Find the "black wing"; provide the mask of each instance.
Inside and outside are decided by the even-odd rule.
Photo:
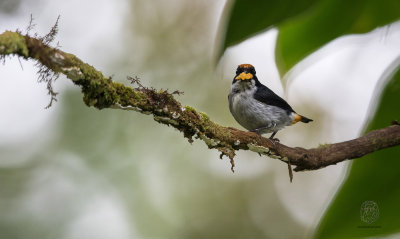
[[[254,98],[259,101],[263,103],[281,108],[289,112],[294,112],[294,111],[288,103],[283,99],[277,95],[271,90],[267,87],[263,85],[260,83],[258,86],[257,90],[254,95]]]

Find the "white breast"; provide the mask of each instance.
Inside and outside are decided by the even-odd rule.
[[[266,104],[254,99],[255,87],[252,87],[235,93],[231,90],[229,97],[230,105],[230,110],[232,114],[238,123],[248,130],[252,130],[261,128],[265,128],[261,133],[267,133],[279,130],[285,126],[291,124],[291,118],[286,111],[278,107],[269,105]],[[231,87],[234,88],[234,85]]]

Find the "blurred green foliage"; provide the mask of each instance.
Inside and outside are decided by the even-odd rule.
[[[3,14],[14,14],[16,10],[17,11],[19,6],[20,6],[21,1],[19,0],[0,0],[0,13]]]
[[[276,26],[279,30],[275,55],[277,61],[278,71],[283,75],[305,57],[332,40],[345,34],[356,33],[364,33],[378,27],[392,22],[400,18],[400,1],[396,0],[369,0],[365,1],[359,0],[352,1],[338,0],[333,0],[269,1],[257,1],[235,0],[226,25],[226,34],[222,46],[222,51],[228,47],[255,35],[255,34]]]
[[[301,0],[297,1],[285,0],[280,1],[268,0],[264,1],[252,0],[239,0],[234,2],[233,7],[227,6],[225,8],[225,14],[229,16],[229,21],[226,29],[225,36],[220,54],[222,54],[225,49],[230,46],[238,43],[252,36],[273,26],[276,26],[286,20],[303,12],[312,6],[318,0]]]
[[[338,238],[361,237],[381,236],[400,232],[400,224],[398,219],[400,210],[400,189],[398,182],[400,163],[399,159],[400,153],[400,146],[387,149],[375,152],[354,160],[348,176],[342,187],[330,206],[320,224],[316,234],[316,238]],[[400,120],[400,107],[397,106],[400,101],[400,67],[394,76],[386,86],[381,94],[377,94],[376,99],[372,102],[380,102],[376,111],[371,113],[375,116],[368,126],[365,132],[386,127],[393,120]],[[376,221],[369,224],[360,220],[360,208],[364,201],[374,201],[379,207],[379,216]]]

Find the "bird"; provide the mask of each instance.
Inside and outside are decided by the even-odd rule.
[[[269,139],[278,141],[280,140],[274,137],[277,132],[287,126],[295,124],[298,122],[308,123],[314,120],[312,120],[295,112],[289,104],[270,89],[258,80],[254,66],[250,64],[240,64],[237,68],[235,78],[234,76],[228,97],[230,111],[236,121],[247,130],[254,132],[261,136],[262,134],[272,133]]]

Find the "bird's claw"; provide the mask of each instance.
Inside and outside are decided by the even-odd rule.
[[[261,136],[261,134],[260,129],[253,129],[255,130],[251,130],[249,131],[257,134]]]
[[[271,138],[272,141],[279,143],[281,141],[277,138]]]

